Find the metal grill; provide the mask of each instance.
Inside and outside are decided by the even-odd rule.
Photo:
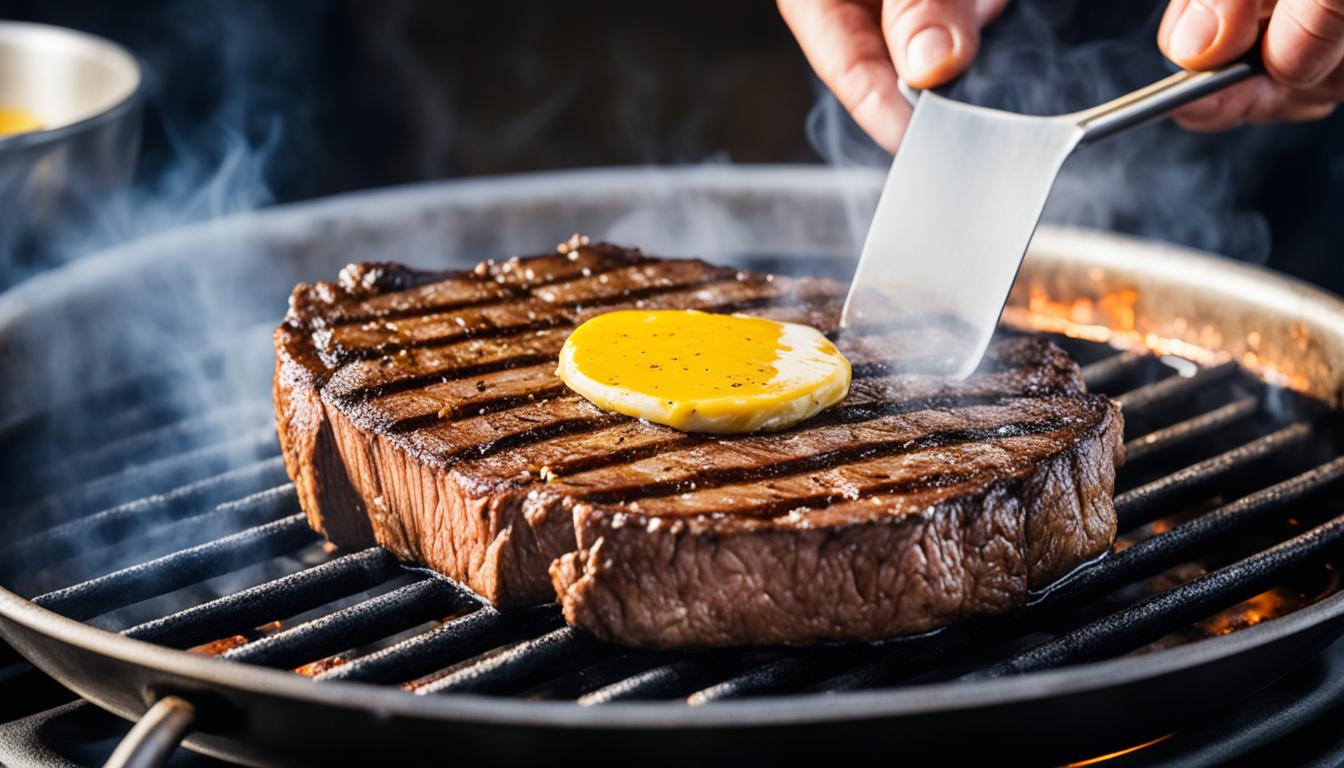
[[[1114,551],[1008,616],[967,622],[927,635],[880,643],[662,653],[606,645],[565,624],[554,605],[500,613],[446,578],[399,564],[386,550],[330,551],[307,526],[277,454],[269,402],[247,400],[190,415],[153,403],[154,376],[130,382],[14,428],[4,440],[21,451],[3,470],[10,500],[0,550],[0,583],[58,613],[150,642],[328,679],[401,686],[420,694],[480,693],[601,705],[626,700],[681,700],[689,705],[770,694],[846,690],[1018,674],[1131,653],[1229,631],[1311,602],[1335,590],[1336,560],[1344,533],[1344,503],[1322,492],[1344,473],[1333,411],[1264,383],[1230,363],[1209,367],[1059,338],[1083,367],[1089,385],[1124,404],[1129,459],[1119,476],[1116,504],[1122,536]],[[71,439],[68,424],[97,422],[99,440]],[[24,664],[11,653],[0,675],[21,674]],[[1249,609],[1242,601],[1273,595],[1274,607]]]

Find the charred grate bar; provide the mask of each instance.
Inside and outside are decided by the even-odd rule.
[[[56,487],[72,478],[99,479],[126,467],[128,456],[140,464],[189,452],[209,443],[225,443],[237,437],[240,426],[257,432],[274,418],[270,402],[252,401],[206,413],[200,416],[139,432],[78,453],[52,464],[31,460],[23,462],[8,470],[16,480],[22,478],[35,489]]]
[[[1148,431],[1128,439],[1127,450],[1141,474],[1115,502],[1122,532],[1187,512],[1056,586],[1021,611],[920,636],[877,643],[798,649],[749,649],[672,653],[609,646],[565,625],[554,605],[500,613],[448,579],[401,566],[389,552],[376,548],[322,560],[274,449],[274,434],[250,435],[154,458],[16,508],[18,524],[0,562],[6,583],[25,568],[74,574],[78,583],[45,592],[33,600],[74,619],[89,619],[282,557],[302,569],[124,629],[126,636],[184,649],[229,639],[222,658],[281,669],[304,669],[315,678],[400,686],[420,694],[469,693],[566,700],[589,706],[631,700],[681,699],[691,705],[797,691],[839,691],[925,680],[996,677],[1112,656],[1217,612],[1281,581],[1294,568],[1334,550],[1344,537],[1344,509],[1313,518],[1315,528],[1290,538],[1282,530],[1268,546],[1255,536],[1299,506],[1316,500],[1344,474],[1344,462],[1313,412],[1267,408],[1264,386],[1228,363],[1181,376],[1148,355],[1124,351],[1087,366],[1083,374],[1093,388],[1127,391],[1116,396]],[[1225,565],[1145,599],[1107,608],[1104,597],[1217,550]],[[186,421],[153,420],[142,433],[125,433],[110,445],[149,446],[159,440],[212,440],[223,417],[206,413]],[[121,562],[116,542],[152,539],[143,551],[165,550],[150,559]],[[111,452],[96,446],[71,460],[105,467]],[[1230,499],[1220,497],[1232,478],[1252,488]],[[92,537],[109,544],[105,552],[86,552],[81,545]],[[1181,460],[1195,444],[1213,449],[1194,462]],[[1022,640],[1045,629],[1047,638],[1023,649]],[[163,489],[123,500],[137,486]],[[248,413],[248,404],[224,412]]]
[[[1176,375],[1119,395],[1114,398],[1127,413],[1133,413],[1194,392],[1233,375],[1239,370],[1235,362],[1226,362],[1216,366],[1200,369],[1191,376]]]
[[[319,606],[334,599],[374,587],[398,575],[400,567],[393,556],[382,548],[372,548],[361,552],[343,556],[312,568],[136,626],[122,633],[129,637],[179,647],[188,647],[231,635],[240,630],[262,625],[279,617],[293,615]]]
[[[469,614],[447,622],[436,628],[317,675],[317,679],[332,679],[387,683],[406,681],[450,664],[479,655],[493,648],[558,628],[564,623],[553,606],[547,606],[513,611],[506,615],[489,606],[484,606]]]
[[[1125,351],[1105,358],[1082,368],[1082,375],[1089,389],[1094,390],[1104,390],[1112,387],[1115,382],[1132,374],[1148,362],[1149,356],[1143,353],[1134,351]]]
[[[62,525],[90,525],[109,516],[164,516],[197,510],[203,506],[233,500],[252,492],[288,482],[281,459],[277,456],[256,462],[236,463],[213,475],[165,490],[104,508],[93,505],[82,507],[76,504],[58,505],[16,514],[9,521],[9,536],[26,534],[51,537]]]
[[[1254,595],[1271,586],[1284,571],[1344,541],[1344,516],[1251,557],[1185,583],[1011,658],[971,677],[992,677],[1056,667],[1126,651],[1144,642],[1159,637],[1173,625],[1197,620]]]
[[[390,634],[477,604],[476,598],[466,590],[444,579],[430,577],[290,629],[263,638],[226,652],[223,658],[274,667],[293,667],[377,640]]]
[[[559,664],[570,665],[597,659],[603,651],[603,646],[584,632],[572,627],[561,627],[534,639],[525,641],[515,646],[501,648],[478,659],[462,663],[451,669],[447,674],[413,687],[416,692],[425,694],[455,692],[492,693],[516,689],[540,671]]]
[[[83,554],[91,540],[108,545],[142,533],[157,525],[200,514],[221,503],[221,496],[232,496],[250,493],[286,482],[283,465],[278,458],[231,471],[217,477],[177,489],[169,493],[126,503],[37,532],[0,550],[0,577],[9,582],[17,571],[33,568],[35,563],[47,563]]]
[[[1167,475],[1116,497],[1115,506],[1121,533],[1161,515],[1163,509],[1170,511],[1182,496],[1197,492],[1204,487],[1306,440],[1313,434],[1309,423],[1296,423],[1206,460]]]
[[[1259,409],[1258,397],[1248,395],[1221,407],[1128,441],[1125,446],[1127,463],[1136,462],[1163,451],[1180,446],[1250,417]]]
[[[33,503],[3,510],[3,514],[17,516],[20,520],[44,522],[75,510],[103,508],[139,499],[150,493],[161,493],[180,486],[236,469],[240,463],[265,459],[278,453],[278,445],[273,427],[267,427],[240,437],[134,466],[114,474],[91,480],[72,488],[55,491]],[[61,471],[60,475],[66,480],[77,476]]]
[[[217,540],[121,570],[75,586],[36,597],[33,602],[72,618],[85,619],[118,607],[159,595],[293,550],[315,540],[316,536],[307,525],[302,515],[295,514]]]

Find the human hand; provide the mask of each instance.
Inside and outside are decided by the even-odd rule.
[[[923,89],[946,83],[966,69],[978,50],[981,28],[1000,13],[1008,0],[778,0],[779,9],[817,74],[856,121],[881,146],[895,153],[912,110],[898,90],[898,75],[913,87]]]
[[[1225,130],[1246,123],[1313,120],[1329,115],[1344,97],[1344,0],[1171,0],[1158,32],[1159,47],[1170,60],[1187,69],[1210,69],[1240,58],[1260,40],[1261,54],[1268,76],[1253,78],[1179,109],[1172,116],[1185,127],[1203,131]],[[1262,20],[1269,19],[1261,37]]]

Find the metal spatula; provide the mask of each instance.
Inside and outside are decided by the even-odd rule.
[[[843,328],[924,325],[937,329],[921,352],[904,369],[961,378],[975,370],[988,344],[1059,169],[1074,148],[1159,117],[1180,106],[1252,76],[1261,70],[1243,61],[1213,72],[1184,71],[1093,109],[1055,117],[1034,117],[964,104],[930,92],[904,91],[915,107],[881,195],[843,311]]]

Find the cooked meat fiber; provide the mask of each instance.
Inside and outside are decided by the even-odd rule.
[[[343,547],[382,546],[457,579],[503,607],[560,599],[567,620],[611,641],[663,648],[877,638],[929,630],[967,616],[1001,613],[1109,547],[1114,535],[1113,482],[1122,453],[1120,412],[1107,398],[1086,394],[1077,366],[1045,340],[1021,338],[996,341],[978,374],[963,382],[939,381],[894,371],[886,360],[909,360],[937,346],[939,330],[887,328],[840,339],[856,374],[847,400],[786,432],[733,436],[688,434],[603,411],[566,389],[554,374],[557,352],[571,329],[594,314],[621,308],[685,308],[745,312],[834,330],[845,287],[826,280],[774,278],[690,261],[652,259],[614,246],[573,243],[549,255],[482,266],[471,272],[433,275],[386,264],[348,266],[339,282],[298,286],[276,340],[275,402],[285,461],[311,525]]]

